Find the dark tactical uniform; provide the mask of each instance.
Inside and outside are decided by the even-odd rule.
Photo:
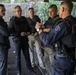
[[[29,50],[30,54],[31,64],[34,65],[35,64],[34,55],[34,44],[35,46],[37,55],[39,64],[40,67],[44,68],[44,65],[42,59],[42,49],[40,48],[41,44],[41,39],[40,41],[39,35],[30,35],[28,36],[29,40],[29,46],[30,46]],[[37,32],[35,28],[36,22],[39,22],[39,24],[41,20],[40,19],[37,15],[34,15],[32,19],[29,17],[27,18],[29,25],[31,29],[31,34],[36,34]]]
[[[60,22],[62,23],[57,24],[49,33],[45,33],[43,32],[40,34],[40,38],[44,44],[48,46],[49,45],[53,43],[55,43],[55,49],[56,53],[54,57],[54,60],[52,66],[52,75],[73,75],[73,69],[75,65],[74,66],[75,54],[74,56],[75,51],[75,47],[74,42],[75,42],[74,37],[75,33],[74,32],[76,31],[73,31],[74,26],[73,28],[73,26],[75,22],[76,21],[72,21],[73,19],[73,17],[71,16],[69,16],[67,17]]]
[[[16,15],[14,18],[13,16],[10,20],[9,27],[12,34],[14,36],[13,41],[15,42],[16,54],[16,61],[17,73],[19,73],[19,75],[21,75],[21,51],[22,49],[26,62],[26,64],[29,70],[29,75],[35,75],[30,73],[33,73],[33,70],[31,66],[29,54],[29,49],[28,40],[27,36],[21,36],[21,32],[30,32],[29,26],[27,21],[25,17],[22,16],[21,18],[17,18]]]
[[[60,22],[61,18],[60,19],[58,15],[56,15],[53,19],[49,17],[47,21],[46,21],[44,25],[46,29],[47,28],[51,28],[52,29],[53,28]],[[53,49],[54,48],[53,44],[49,46],[47,46]],[[44,44],[43,46],[45,46]]]
[[[47,21],[46,21],[44,25],[46,29],[47,28],[53,28],[60,19],[58,15],[56,15],[53,19],[49,17]]]
[[[50,74],[48,75],[51,75],[51,66],[52,68],[51,64],[52,65],[55,52],[54,51],[54,44],[51,44],[51,45],[47,47],[44,45],[43,46],[45,50],[45,62],[47,61],[47,59],[49,63],[50,60],[50,66],[48,63],[45,63],[45,64],[47,72]],[[50,28],[50,29],[54,28],[61,19],[61,17],[60,19],[58,15],[57,15],[52,19],[50,16],[48,19],[45,23],[45,25],[44,23],[45,28]],[[47,58],[47,54],[48,52],[48,56]],[[50,58],[48,58],[48,57],[49,57]]]
[[[40,22],[40,18],[39,17],[35,15],[32,20],[30,17],[27,18],[29,25],[31,29],[31,33],[33,33],[37,32],[35,28],[36,22]]]
[[[6,22],[1,18],[3,17],[0,17],[0,75],[7,75],[7,64],[8,54],[8,50],[10,46],[8,37],[9,35],[7,26]]]

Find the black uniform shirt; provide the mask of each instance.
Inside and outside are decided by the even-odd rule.
[[[30,28],[28,22],[26,18],[22,16],[23,17],[19,18],[15,16],[16,17],[13,17],[10,19],[9,26],[11,34],[15,35],[13,36],[21,37],[21,32],[30,32]],[[27,36],[24,37],[27,39]]]
[[[40,22],[40,18],[39,17],[35,15],[32,20],[29,16],[29,18],[27,18],[29,25],[31,29],[31,33],[35,33],[36,31],[35,27],[36,23],[36,22]]]
[[[47,28],[52,28],[56,25],[57,21],[61,20],[60,19],[58,15],[56,15],[53,19],[49,17],[47,21],[46,21],[44,25],[46,29]]]
[[[8,36],[9,38],[9,32],[7,26],[8,28],[7,24],[1,16],[0,18],[0,45],[2,45],[6,47],[7,49],[10,48],[9,40]]]

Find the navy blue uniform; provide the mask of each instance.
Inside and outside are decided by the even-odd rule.
[[[60,46],[58,50],[57,52],[56,50],[56,55],[54,57],[54,62],[53,60],[54,63],[52,65],[52,75],[73,75],[73,71],[72,70],[74,65],[72,65],[73,62],[72,61],[74,60],[74,56],[73,56],[75,52],[75,48],[74,43],[75,40],[73,38],[71,34],[72,34],[72,24],[73,26],[74,22],[73,23],[69,23],[69,18],[70,20],[74,18],[72,16],[68,16],[68,17],[61,21],[62,22],[58,24],[52,29],[51,29],[49,33],[44,33],[43,31],[40,35],[40,38],[43,43],[47,46],[48,46],[54,43],[59,43],[58,46]],[[64,47],[65,48],[62,47],[63,45]]]
[[[19,18],[15,16],[16,17],[12,17],[10,20],[10,22],[9,26],[11,34],[14,36],[13,40],[15,44],[16,52],[16,61],[17,73],[20,75],[21,75],[21,50],[22,50],[25,58],[27,67],[28,67],[29,71],[30,74],[28,75],[32,75],[31,72],[32,74],[33,70],[31,66],[29,54],[29,48],[28,41],[28,37],[26,36],[21,36],[21,32],[30,32],[30,28],[28,23],[25,17],[21,16],[23,17]]]

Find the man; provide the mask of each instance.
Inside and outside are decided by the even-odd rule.
[[[21,75],[21,49],[23,53],[25,58],[27,67],[28,67],[29,71],[29,73],[28,71],[29,75],[36,75],[35,72],[34,72],[32,67],[31,66],[29,54],[29,49],[28,40],[28,36],[30,33],[29,25],[25,17],[23,16],[22,15],[22,10],[20,6],[19,5],[15,7],[14,10],[15,16],[14,16],[10,19],[9,26],[11,34],[14,36],[13,40],[15,44],[16,54],[16,63],[17,71],[17,75]]]
[[[61,20],[57,14],[58,12],[57,12],[58,10],[57,10],[57,6],[55,4],[53,4],[48,7],[48,15],[49,15],[49,17],[47,21],[44,23],[44,29],[43,29],[43,32],[49,32],[50,30],[51,29],[54,28],[57,22],[59,22]],[[53,58],[55,53],[54,53],[54,50],[53,50],[54,46],[53,45],[51,45],[49,47],[47,47],[45,45],[43,45],[45,51],[44,56],[45,55],[45,62],[46,62],[46,60],[49,58],[49,60],[51,64],[49,65],[49,67],[48,67],[48,63],[45,63],[46,70],[48,71],[49,74],[51,73],[51,71],[49,71],[49,69],[47,69],[50,68],[52,63],[53,63]],[[48,58],[47,58],[47,55],[48,55]],[[49,53],[47,54],[47,53]]]
[[[32,67],[34,67],[35,63],[34,58],[34,45],[35,45],[38,59],[39,63],[39,66],[44,69],[45,68],[43,63],[42,58],[41,48],[40,45],[41,47],[41,42],[39,38],[39,36],[35,28],[35,26],[36,22],[40,22],[40,20],[38,16],[34,15],[34,9],[33,8],[29,8],[28,11],[29,17],[27,18],[29,25],[31,29],[31,35],[28,36],[29,40],[29,42],[30,50],[29,48],[31,62]]]
[[[9,46],[10,48],[9,41],[8,37],[9,35],[7,25],[5,21],[4,21],[2,17],[5,15],[5,8],[3,4],[0,4],[0,75],[8,75],[7,72],[7,64],[8,56],[8,52]]]
[[[45,26],[44,32],[49,32],[51,27],[52,29],[60,19],[58,15],[57,14],[57,10],[58,12],[57,7],[55,4],[53,4],[49,6],[48,9],[48,13],[49,17],[47,21],[44,23],[44,28]]]
[[[71,12],[73,7],[73,3],[71,1],[67,0],[66,0],[62,2],[61,1],[60,7],[60,11],[59,15],[61,19],[62,17],[62,22],[59,23],[52,29],[47,33],[43,32],[43,29],[40,28],[41,24],[37,23],[36,25],[36,29],[37,29],[40,35],[40,38],[45,45],[47,45],[47,46],[52,44],[55,43],[55,49],[56,53],[54,57],[54,61],[52,65],[52,75],[73,75],[73,70],[75,65],[74,64],[75,57],[74,52],[75,54],[75,47],[74,43],[75,39],[74,41],[75,36],[74,38],[75,33],[73,29],[74,29],[73,24],[74,26],[75,22],[72,16],[71,17]]]

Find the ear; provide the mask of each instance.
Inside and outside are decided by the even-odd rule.
[[[62,7],[62,12],[64,12],[64,7]]]

